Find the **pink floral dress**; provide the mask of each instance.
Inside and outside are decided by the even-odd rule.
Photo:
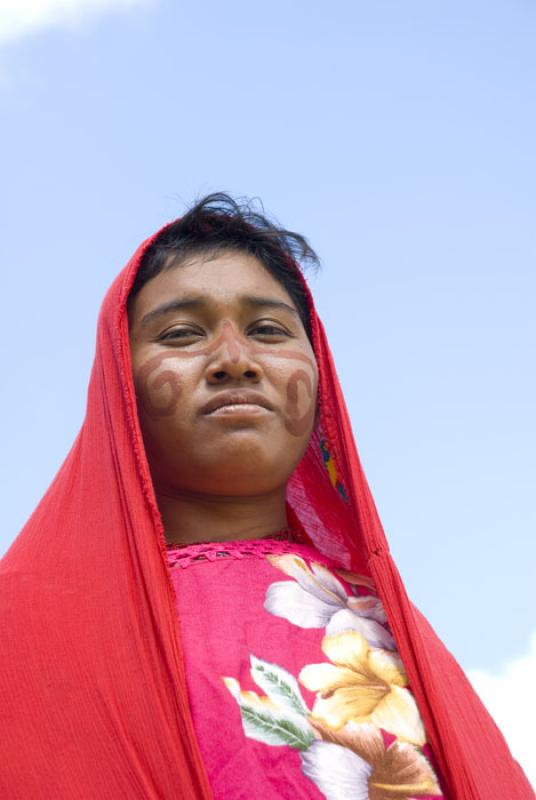
[[[194,725],[214,797],[218,800],[327,798],[331,800],[430,800],[447,796],[442,792],[423,724],[404,669],[370,578],[339,569],[310,545],[274,539],[168,547],[168,561],[176,593],[181,636],[184,646],[186,677]]]

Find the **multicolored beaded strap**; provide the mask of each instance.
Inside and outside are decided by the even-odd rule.
[[[329,450],[326,439],[321,439],[320,444],[321,451],[324,465],[328,473],[330,481],[333,487],[337,489],[337,490],[344,500],[349,499],[342,483],[339,479],[335,462]]]

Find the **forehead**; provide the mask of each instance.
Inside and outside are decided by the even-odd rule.
[[[260,260],[249,254],[238,252],[229,252],[213,256],[201,256],[189,259],[175,266],[169,267],[147,282],[136,297],[132,310],[134,315],[143,314],[159,303],[191,294],[204,296],[207,302],[215,304],[226,304],[239,303],[241,296],[258,294],[285,302],[295,307],[294,303],[286,290],[270,273]]]

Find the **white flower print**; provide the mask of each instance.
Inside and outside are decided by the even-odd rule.
[[[386,622],[385,613],[380,600],[372,595],[364,596],[349,596],[342,584],[329,569],[318,563],[312,561],[310,568],[300,556],[289,554],[279,556],[267,556],[271,564],[295,580],[275,582],[268,588],[264,606],[267,611],[296,625],[305,628],[326,628],[326,634],[332,635],[349,630],[355,630],[364,636],[372,647],[394,650],[395,644],[392,635],[381,623]]]

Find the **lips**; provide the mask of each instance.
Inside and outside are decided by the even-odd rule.
[[[253,391],[245,391],[235,390],[233,391],[225,391],[216,395],[202,407],[200,413],[204,415],[208,415],[218,410],[227,406],[237,406],[241,405],[258,406],[271,411],[273,407],[261,393]]]

